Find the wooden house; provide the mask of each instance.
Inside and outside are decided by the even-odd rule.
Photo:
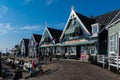
[[[39,57],[39,50],[38,52],[39,43],[41,39],[41,35],[37,34],[32,34],[31,38],[30,39],[28,47],[29,49],[29,56],[36,58],[38,55]]]

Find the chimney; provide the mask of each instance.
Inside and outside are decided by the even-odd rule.
[[[93,17],[93,15],[90,15],[89,18],[92,19]]]

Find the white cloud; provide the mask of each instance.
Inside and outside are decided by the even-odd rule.
[[[26,32],[31,32],[32,30],[32,32],[41,30],[42,28],[42,26],[40,25],[32,25],[20,27],[13,27],[8,23],[0,23],[0,35],[7,34],[8,32],[15,33],[19,33],[23,32],[21,33]]]
[[[55,27],[64,27],[65,25],[65,23],[63,21],[62,23],[56,24]]]
[[[25,26],[19,29],[24,30],[28,30],[31,31],[29,30],[36,31],[41,29],[41,26],[39,25],[34,25],[30,26]]]
[[[11,29],[12,31],[12,29],[9,23],[1,23],[0,26],[0,34],[4,34],[10,31]]]
[[[0,19],[2,16],[3,15],[8,12],[9,8],[6,6],[1,6],[0,9]]]
[[[46,4],[47,6],[50,5],[55,2],[60,1],[58,0],[46,0]]]

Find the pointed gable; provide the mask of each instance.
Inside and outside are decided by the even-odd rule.
[[[54,39],[57,44],[59,41],[59,39],[62,33],[62,30],[55,29],[51,28],[48,28],[48,30],[50,33],[53,39],[53,41]]]
[[[40,46],[42,42],[43,43],[44,43],[46,38],[50,37],[49,38],[51,42],[52,41],[54,44],[59,42],[59,39],[61,35],[62,31],[62,30],[55,29],[46,27],[43,33],[41,41],[40,42]]]
[[[42,35],[42,37],[39,44],[40,45],[45,42],[48,37],[51,38],[51,36],[48,31],[47,27],[46,26]]]
[[[81,28],[85,34],[90,35],[91,35],[91,23],[92,25],[95,21],[95,20],[87,17],[83,15],[78,13],[79,12],[74,12],[76,11],[72,10],[69,17],[64,29],[64,30],[60,38],[61,39],[62,39],[64,34],[65,34],[65,32],[69,25],[71,21],[71,17],[74,16],[78,21],[81,26]]]
[[[27,39],[23,38],[24,43],[26,47],[28,47],[29,41],[29,39]]]
[[[39,43],[41,39],[41,35],[37,34],[33,34],[33,36],[35,40],[35,41]]]

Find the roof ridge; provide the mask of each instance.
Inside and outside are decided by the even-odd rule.
[[[34,34],[33,32],[33,35],[42,35],[40,34]]]
[[[108,24],[109,26],[112,22],[112,20],[113,22],[115,18],[119,15],[120,15],[120,10],[115,16]]]
[[[56,30],[62,31],[62,30],[54,28],[48,27],[46,28]]]
[[[28,40],[30,39],[24,38],[22,39],[26,40]]]
[[[79,15],[80,15],[89,19],[90,19],[90,18],[76,11],[74,12]]]
[[[118,9],[116,10],[110,11],[99,15],[94,17],[94,18],[98,17],[109,14],[110,13],[117,12],[118,11],[119,13],[120,9]]]

